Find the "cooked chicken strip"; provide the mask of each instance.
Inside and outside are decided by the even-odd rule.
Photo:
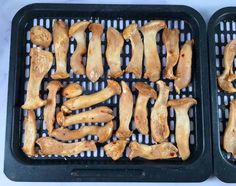
[[[38,45],[44,48],[48,48],[52,41],[52,36],[50,32],[48,30],[41,26],[35,26],[30,29],[30,39],[33,44]]]
[[[218,84],[221,89],[227,92],[232,93],[236,92],[236,89],[231,82],[236,79],[236,75],[233,72],[233,66],[234,58],[236,54],[236,39],[233,40],[227,44],[224,50],[224,70],[222,74],[218,77]]]
[[[96,146],[94,142],[95,141],[84,141],[73,143],[66,143],[60,142],[52,138],[48,137],[41,137],[43,138],[39,138],[36,142],[40,147],[40,149],[39,154],[44,155],[61,155],[66,156],[75,155],[79,154],[84,151],[94,151],[96,150]]]
[[[176,79],[176,77],[173,73],[173,69],[176,64],[177,64],[179,56],[179,30],[177,29],[171,29],[166,28],[163,32],[162,37],[163,42],[166,48],[167,53],[166,62],[165,77],[168,79]]]
[[[177,157],[177,154],[178,150],[173,144],[168,142],[164,142],[160,144],[152,145],[148,145],[140,144],[136,141],[132,141],[129,145],[128,150],[129,148],[128,158],[131,160],[136,157],[140,157],[145,159],[152,160],[163,159],[167,159]]]
[[[67,114],[71,114],[73,112],[71,110],[66,107],[67,106],[62,105],[61,108],[62,113]]]
[[[28,110],[27,113],[28,111],[27,115],[24,120],[24,126],[25,130],[24,131],[24,138],[22,150],[26,155],[31,156],[35,155],[35,142],[37,137],[36,120],[35,114],[33,110]]]
[[[125,140],[117,140],[105,145],[104,148],[104,150],[107,156],[112,158],[114,160],[118,160],[122,155],[125,149],[126,143],[127,145],[127,141]]]
[[[236,92],[236,88],[233,86],[232,82],[227,80],[227,76],[226,78],[222,76],[218,76],[218,84],[221,89],[229,93],[234,93]]]
[[[102,55],[101,42],[101,38],[103,31],[103,27],[101,24],[95,23],[93,23],[89,25],[89,29],[92,33],[92,37],[90,41],[89,40],[87,59],[86,74],[89,80],[93,82],[95,82],[102,76],[104,72],[103,68]]]
[[[169,88],[163,81],[159,80],[157,83],[157,84],[159,87],[159,94],[157,99],[152,109],[151,114],[151,133],[153,140],[157,142],[161,142],[165,141],[168,137],[170,132],[169,130],[168,121],[168,117],[167,104],[169,93]]]
[[[233,69],[233,64],[236,53],[236,39],[232,40],[228,45],[226,45],[224,52],[224,64],[225,70],[224,68],[223,76],[226,76],[227,73],[227,78],[225,78],[229,81],[234,81],[236,78],[236,74],[234,74]]]
[[[142,27],[140,29],[141,33],[142,32],[144,39],[144,44],[145,68],[146,72],[144,74],[144,78],[148,78],[152,81],[155,82],[160,79],[161,68],[161,64],[160,59],[158,53],[156,41],[156,36],[158,32],[162,29],[166,28],[166,24],[165,21],[155,20],[157,21],[152,21],[146,24]]]
[[[114,28],[113,27],[109,27],[107,31],[107,44],[106,55],[106,59],[110,69],[110,73],[109,76],[116,78],[123,75],[123,70],[121,70],[121,63],[120,54],[121,54],[124,43],[124,40],[122,34]]]
[[[140,79],[142,75],[142,69],[143,51],[143,45],[142,41],[141,36],[138,30],[137,24],[133,23],[132,24],[125,28],[125,29],[123,32],[123,36],[125,40],[129,40],[128,39],[131,41],[132,51],[132,56],[128,65],[125,71],[129,73],[134,73],[135,77]]]
[[[47,102],[46,100],[42,100],[39,96],[39,94],[41,82],[44,77],[48,72],[52,65],[53,61],[53,56],[51,52],[41,50],[40,48],[32,48],[30,51],[31,60],[30,71],[30,75],[28,83],[26,99],[25,103],[22,106],[23,109],[35,109],[44,106]]]
[[[48,85],[47,84],[47,88],[49,91],[47,99],[47,104],[45,105],[44,112],[44,119],[46,126],[47,129],[49,134],[51,133],[54,127],[55,118],[56,102],[56,95],[59,89],[63,87],[63,85],[58,81],[50,81]]]
[[[178,65],[177,64],[176,78],[174,82],[174,85],[177,93],[179,94],[181,89],[186,88],[189,84],[191,80],[192,61],[192,47],[194,43],[194,41],[192,40],[188,41],[186,41],[184,45],[182,47],[180,53]]]
[[[112,135],[114,125],[112,120],[104,126],[83,126],[79,129],[75,130],[70,130],[66,128],[61,127],[53,130],[53,131],[51,134],[51,136],[59,140],[67,141],[70,140],[80,139],[88,135],[94,135],[98,136],[99,140],[98,141],[99,143],[103,143],[110,139]]]
[[[86,45],[86,35],[85,31],[90,23],[91,22],[86,21],[82,21],[72,25],[69,30],[69,37],[74,37],[77,43],[77,45],[76,49],[70,59],[70,65],[73,70],[75,74],[79,74],[84,75],[85,73],[85,67],[84,67],[82,59],[83,55],[85,55],[87,50]]]
[[[60,125],[64,127],[69,126],[74,124],[83,123],[88,123],[93,122],[91,123],[102,122],[106,122],[110,121],[114,118],[113,113],[113,112],[110,108],[103,106],[102,106],[91,110],[72,115],[66,116],[64,116],[63,112],[59,112],[57,115],[57,121],[59,124]]]
[[[236,100],[232,100],[230,103],[230,109],[229,120],[226,128],[224,132],[223,141],[223,147],[227,152],[232,153],[233,156],[236,157],[236,133],[235,135],[236,129]]]
[[[73,98],[77,97],[81,95],[83,91],[82,87],[77,83],[70,83],[70,84],[66,86],[63,90],[62,95],[66,97],[67,98]]]
[[[176,115],[176,129],[175,131],[176,141],[180,156],[181,156],[182,160],[187,160],[190,155],[189,143],[190,127],[190,122],[189,118],[188,113],[189,108],[195,104],[197,104],[197,102],[195,99],[191,98],[183,98],[179,99],[173,100],[168,101],[168,106],[172,106],[174,108]]]
[[[95,105],[108,99],[113,96],[121,93],[121,88],[119,84],[115,81],[111,80],[107,80],[107,87],[104,89],[95,93],[88,95],[84,95],[74,98],[68,100],[63,103],[64,106],[71,110],[76,110],[78,109],[90,107],[90,106]]]
[[[67,73],[67,55],[69,47],[69,40],[68,31],[68,27],[65,22],[61,21],[55,21],[53,27],[53,42],[55,50],[56,64],[56,72],[50,76],[54,79],[64,79],[69,77],[69,73]]]
[[[149,133],[147,113],[147,104],[149,99],[151,98],[155,99],[157,98],[157,94],[155,90],[150,86],[146,84],[141,82],[137,82],[135,85],[135,87],[139,92],[136,102],[135,110],[134,115],[135,126],[140,133],[144,135],[146,135]]]
[[[121,81],[122,91],[119,102],[119,127],[116,133],[116,136],[120,139],[125,139],[131,136],[132,132],[133,131],[130,131],[129,127],[133,112],[133,96],[131,90],[130,90],[128,85],[123,81]]]

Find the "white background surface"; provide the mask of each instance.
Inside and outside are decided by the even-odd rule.
[[[32,185],[32,183],[14,182],[11,181],[4,175],[3,170],[4,153],[5,137],[6,115],[7,91],[8,79],[9,57],[10,39],[11,25],[11,21],[16,12],[25,5],[30,4],[36,2],[51,2],[44,0],[39,1],[33,0],[0,0],[0,35],[1,33],[0,40],[0,84],[1,88],[0,93],[0,151],[0,185],[12,185],[25,186]],[[192,7],[199,11],[207,22],[212,14],[217,10],[224,7],[229,6],[236,6],[236,0],[177,0],[119,0],[108,0],[94,1],[90,0],[88,1],[84,0],[80,1],[72,0],[59,0],[57,1],[50,1],[55,3],[57,2],[64,3],[90,3],[123,4],[172,4],[187,5]],[[39,183],[34,183],[34,185],[41,185],[45,186],[50,185],[75,185],[75,184],[83,186],[98,185],[109,185],[113,186],[124,185],[156,185],[157,183]],[[208,180],[202,183],[192,183],[191,185],[222,185],[224,184],[215,177],[211,176]],[[189,185],[191,184],[175,183],[159,183],[157,185]]]

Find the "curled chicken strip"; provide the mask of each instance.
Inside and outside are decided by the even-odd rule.
[[[120,139],[125,139],[131,136],[132,132],[133,131],[130,131],[129,127],[133,112],[133,96],[131,90],[130,90],[128,85],[123,81],[121,81],[122,91],[119,102],[119,127],[116,133],[116,136]]]
[[[169,93],[169,88],[163,81],[159,80],[157,83],[157,84],[159,87],[159,94],[157,99],[152,109],[151,114],[151,133],[153,140],[157,142],[161,142],[165,141],[168,137],[170,132],[169,130],[168,121],[168,117],[167,104]]]
[[[93,82],[95,82],[102,76],[104,72],[103,68],[102,55],[101,42],[101,38],[103,31],[103,27],[101,24],[95,23],[93,23],[89,25],[89,29],[92,33],[92,37],[90,41],[89,40],[87,59],[86,74],[89,80]]]
[[[30,75],[28,83],[26,99],[25,103],[22,106],[23,109],[35,109],[44,106],[47,102],[46,100],[42,100],[39,96],[39,94],[41,82],[44,77],[48,72],[52,65],[53,61],[53,56],[51,52],[41,50],[40,48],[32,48],[30,51],[31,60],[30,71]]]
[[[125,147],[127,143],[127,141],[125,140],[117,140],[105,145],[104,148],[104,150],[107,156],[111,157],[114,160],[118,160],[122,155],[124,151]]]
[[[180,156],[181,156],[182,160],[187,160],[190,155],[189,144],[190,126],[190,122],[189,118],[188,113],[189,108],[195,104],[197,104],[197,102],[195,99],[191,98],[182,98],[180,99],[172,100],[168,101],[168,106],[172,106],[174,108],[176,115],[176,129],[175,133],[176,137],[176,141]]]
[[[159,31],[164,28],[166,28],[166,24],[165,21],[155,20],[157,21],[152,21],[146,24],[142,27],[140,29],[141,33],[142,32],[144,39],[144,44],[145,68],[144,78],[148,78],[152,81],[155,82],[160,79],[161,68],[161,64],[160,59],[158,53],[156,41],[156,36]]]
[[[90,106],[95,105],[108,99],[113,96],[121,93],[121,88],[119,84],[115,81],[111,80],[107,80],[107,87],[104,89],[95,93],[88,95],[84,95],[74,98],[68,100],[63,103],[64,106],[71,110],[76,110],[78,109],[90,107]]]
[[[181,89],[186,88],[189,84],[191,80],[191,76],[192,60],[192,47],[194,43],[194,41],[192,40],[188,41],[186,41],[182,48],[181,48],[179,60],[177,67],[176,76],[176,78],[174,82],[174,85],[177,93],[179,94]]]
[[[229,120],[226,128],[224,133],[223,140],[223,147],[227,152],[232,153],[233,156],[236,157],[236,133],[235,135],[236,129],[236,100],[232,100],[230,103],[230,109]]]
[[[50,137],[41,137],[43,138],[39,138],[36,142],[40,147],[40,149],[39,154],[44,155],[61,155],[66,156],[75,155],[79,154],[84,151],[94,151],[96,150],[96,146],[94,141],[84,141],[72,143],[66,143],[60,142]]]
[[[61,111],[65,114],[71,114],[73,112],[71,110],[66,107],[67,106],[62,105],[61,107]]]
[[[50,32],[48,30],[41,26],[35,26],[30,29],[30,39],[33,44],[38,45],[44,48],[48,48],[52,41],[52,36]]]
[[[31,156],[35,155],[35,142],[37,137],[36,120],[35,114],[33,110],[28,110],[27,113],[28,111],[27,115],[24,120],[24,128],[25,128],[23,145],[22,150],[26,155]]]
[[[129,149],[128,158],[131,160],[136,157],[139,157],[150,160],[164,159],[168,159],[172,158],[177,157],[177,154],[178,150],[173,144],[168,142],[164,142],[160,144],[152,145],[148,145],[140,144],[136,141],[133,141],[129,144],[128,151]]]
[[[179,56],[179,30],[177,29],[171,29],[166,28],[163,32],[162,37],[163,42],[166,48],[167,53],[166,62],[165,77],[168,79],[176,79],[176,77],[173,73],[173,69],[176,64],[177,64]]]
[[[63,85],[58,81],[50,81],[48,85],[47,84],[47,88],[49,91],[47,99],[47,104],[45,105],[44,112],[44,118],[46,126],[47,129],[49,134],[51,133],[54,127],[55,118],[56,100],[56,95],[59,89],[63,87]]]
[[[134,73],[135,77],[140,79],[142,75],[142,69],[143,51],[143,45],[140,33],[139,32],[137,26],[137,24],[133,23],[132,24],[125,28],[125,29],[123,32],[123,36],[125,40],[129,40],[128,39],[131,41],[132,51],[132,56],[130,61],[126,69],[126,72],[130,73]]]
[[[135,126],[140,133],[144,135],[147,135],[149,131],[148,127],[147,108],[147,104],[149,99],[151,98],[155,99],[157,98],[157,94],[155,90],[150,86],[146,84],[141,82],[137,82],[135,85],[135,87],[139,92],[136,102],[135,110],[134,112],[134,116]]]
[[[68,31],[68,27],[65,22],[61,21],[55,21],[53,27],[53,41],[55,50],[56,64],[56,72],[50,76],[54,79],[64,79],[69,77],[69,73],[67,71],[67,55],[69,47],[69,40]]]
[[[86,45],[86,35],[85,31],[90,23],[91,22],[86,21],[82,21],[72,25],[69,30],[69,37],[74,37],[77,43],[77,46],[73,54],[70,59],[70,65],[73,70],[75,74],[79,74],[84,75],[85,73],[85,67],[84,67],[82,59],[83,55],[85,55],[87,50]]]
[[[64,116],[63,112],[58,112],[57,117],[57,121],[59,124],[60,125],[64,127],[79,123],[87,123],[106,122],[110,121],[114,118],[113,113],[113,112],[110,108],[103,106],[102,106],[91,110],[72,115],[66,116]]]
[[[224,70],[222,74],[218,77],[218,84],[221,89],[227,92],[232,93],[236,92],[236,88],[233,86],[232,81],[236,79],[236,75],[233,72],[233,66],[234,58],[236,54],[236,39],[233,40],[227,44],[224,50]]]
[[[73,98],[77,97],[81,95],[83,91],[82,87],[77,83],[72,83],[68,85],[63,89],[62,95],[66,97],[67,98]]]
[[[124,40],[121,33],[114,28],[113,27],[109,27],[107,31],[107,43],[106,56],[107,62],[110,68],[110,72],[109,76],[116,78],[123,75],[123,71],[121,69],[121,62],[120,55],[124,44]]]
[[[51,134],[51,136],[59,140],[67,141],[71,140],[80,139],[88,135],[94,135],[98,136],[99,140],[98,141],[99,143],[103,143],[110,139],[112,135],[114,125],[112,120],[104,126],[83,126],[79,129],[75,130],[70,130],[66,128],[61,127],[53,130],[53,131]]]

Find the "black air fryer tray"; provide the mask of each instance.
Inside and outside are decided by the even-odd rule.
[[[11,179],[18,181],[130,181],[137,182],[144,181],[155,182],[159,181],[166,182],[202,181],[208,178],[211,172],[212,164],[210,139],[211,131],[209,112],[210,107],[208,85],[208,64],[206,38],[206,26],[200,14],[191,8],[184,6],[160,6],[152,5],[148,6],[112,5],[90,5],[60,4],[34,4],[22,8],[15,16],[12,23],[11,49],[9,79],[7,127],[6,140],[4,173]],[[29,51],[31,47],[36,47],[29,41],[29,30],[34,25],[41,25],[47,27],[51,32],[54,19],[61,19],[67,22],[69,26],[79,20],[89,20],[92,22],[99,22],[105,26],[104,34],[109,26],[115,26],[120,32],[132,22],[136,22],[140,26],[151,20],[160,19],[166,20],[169,28],[179,28],[180,32],[180,45],[182,46],[185,41],[194,38],[192,82],[189,87],[182,90],[180,96],[173,90],[168,98],[172,99],[191,96],[198,100],[198,104],[189,110],[191,132],[190,137],[190,142],[191,156],[186,162],[178,158],[168,160],[150,161],[139,158],[130,161],[127,157],[127,150],[119,161],[113,161],[104,154],[103,145],[98,145],[97,151],[93,152],[85,152],[75,156],[66,157],[56,156],[40,156],[28,157],[21,151],[22,143],[22,136],[24,132],[22,125],[25,112],[19,107],[23,104],[26,91],[26,86],[29,76]],[[93,84],[84,76],[75,75],[70,70],[70,78],[62,81],[63,85],[71,82],[79,82],[83,87],[86,94],[92,93],[102,89],[106,86],[107,74],[107,66],[104,57],[104,53],[106,46],[105,33],[102,40],[102,44],[105,74],[99,81]],[[148,83],[156,89],[156,85],[144,79],[136,80],[132,74],[126,74],[116,80],[118,81],[123,80],[127,82],[135,95],[138,93],[132,88],[135,81],[143,81]],[[39,137],[48,135],[42,117],[43,110],[41,108],[36,110]],[[169,122],[171,134],[168,140],[175,144],[175,117],[173,109],[169,109]],[[125,42],[124,50],[121,56],[123,63],[123,69],[129,61],[131,54],[131,47],[129,42]],[[157,42],[163,69],[165,65],[165,59],[166,53],[161,38],[161,33],[158,33]],[[153,144],[150,136],[143,136],[135,131],[129,140],[136,140],[141,143],[148,144]],[[116,96],[99,105],[107,105],[112,108],[115,114],[118,115],[118,97]],[[45,98],[47,94],[46,87],[48,81],[50,81],[49,75],[42,81],[41,96]],[[71,38],[68,60],[73,52],[76,42]],[[97,138],[93,136],[89,136],[81,140],[96,140]],[[173,89],[173,81],[163,80]],[[58,101],[57,108],[63,102],[62,97],[58,96]],[[153,100],[148,105],[149,113],[154,102]],[[116,117],[115,124],[115,129],[118,129],[118,117]],[[55,68],[55,63],[49,73],[50,74]],[[111,141],[116,140],[114,134]],[[78,128],[80,125],[76,125],[72,128]],[[133,122],[130,129],[134,129]],[[53,47],[48,48],[53,52]]]
[[[229,108],[230,100],[235,99],[236,95],[231,93],[227,93],[219,89],[217,83],[217,75],[222,73],[224,68],[223,67],[224,48],[229,41],[236,38],[236,7],[227,7],[219,10],[211,17],[208,28],[209,49],[210,67],[210,84],[211,88],[212,118],[213,138],[214,172],[216,176],[220,179],[225,182],[236,182],[235,171],[236,173],[236,159],[229,153],[223,150],[222,145],[222,141],[223,133],[226,127],[229,115]],[[236,63],[234,63],[233,71],[235,72],[236,68]],[[235,82],[233,86],[236,86]]]

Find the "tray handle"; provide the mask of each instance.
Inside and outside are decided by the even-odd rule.
[[[137,177],[142,178],[140,177],[145,177],[145,171],[141,169],[105,169],[73,169],[70,173],[70,174],[72,177],[89,178],[93,177],[94,178],[106,177],[107,178],[113,178],[115,174],[116,179],[117,178],[129,178],[132,174],[132,177]]]

